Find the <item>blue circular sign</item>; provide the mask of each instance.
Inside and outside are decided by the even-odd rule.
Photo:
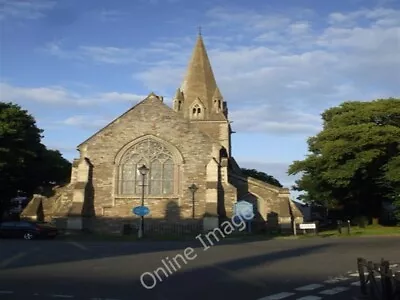
[[[135,215],[142,216],[148,215],[150,211],[148,207],[144,206],[137,206],[132,209],[132,211]]]
[[[240,216],[246,220],[248,221],[254,218],[253,204],[250,203],[246,201],[240,201],[236,203],[235,202],[234,211],[235,215]]]

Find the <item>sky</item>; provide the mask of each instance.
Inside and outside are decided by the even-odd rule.
[[[233,155],[241,167],[254,168],[274,176],[286,187],[290,187],[298,177],[286,175],[288,167],[293,161],[304,159],[307,154],[307,139],[321,131],[321,113],[328,108],[339,105],[345,101],[370,101],[375,99],[400,96],[400,0],[338,0],[332,1],[310,0],[120,0],[116,1],[102,0],[0,0],[0,101],[17,103],[35,117],[38,127],[44,130],[43,142],[48,148],[58,149],[68,161],[79,156],[76,146],[152,92],[162,96],[169,105],[176,90],[181,85],[200,27],[218,85],[228,107],[234,133],[232,139]]]

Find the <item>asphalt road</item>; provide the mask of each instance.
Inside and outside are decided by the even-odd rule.
[[[355,275],[357,257],[378,261],[383,257],[393,262],[400,262],[400,238],[381,238],[367,238],[280,240],[232,243],[219,242],[205,250],[200,241],[186,242],[72,242],[52,240],[46,241],[0,240],[0,300],[54,299],[105,300],[207,300],[292,300],[296,299],[309,300],[341,300],[352,299],[359,294],[358,279]],[[146,289],[139,279],[146,271],[144,284],[154,288]],[[158,272],[160,279],[153,272],[161,267]]]

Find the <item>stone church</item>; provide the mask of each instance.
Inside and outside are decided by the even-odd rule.
[[[72,229],[86,229],[94,231],[120,232],[126,224],[137,226],[139,218],[132,213],[132,208],[142,204],[142,190],[144,194],[144,203],[151,211],[145,218],[145,230],[162,232],[173,231],[199,231],[212,229],[226,219],[232,217],[234,204],[241,199],[253,203],[256,215],[253,228],[290,230],[293,220],[302,221],[302,214],[290,199],[288,189],[274,186],[244,175],[233,156],[231,145],[232,132],[227,103],[217,85],[202,37],[199,34],[181,87],[176,90],[172,108],[165,104],[162,97],[152,93],[77,146],[80,158],[74,159],[70,183],[54,190],[52,196],[35,195],[21,216],[55,221],[60,226]],[[143,178],[138,169],[142,164],[148,168],[148,172]],[[198,188],[195,192],[188,188],[193,184]]]

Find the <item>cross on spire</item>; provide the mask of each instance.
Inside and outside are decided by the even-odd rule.
[[[202,29],[200,25],[198,28],[198,32],[199,36],[203,36],[202,35],[201,29]]]

